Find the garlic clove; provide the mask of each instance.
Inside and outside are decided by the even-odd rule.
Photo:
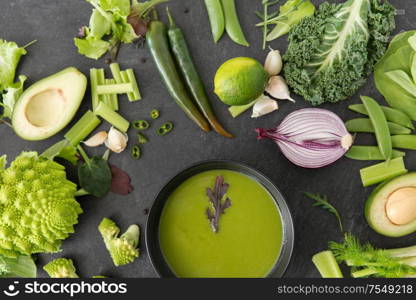
[[[127,134],[123,133],[112,127],[108,133],[108,137],[106,141],[105,142],[106,147],[112,151],[116,153],[120,153],[124,151],[127,145],[128,139],[128,138]]]
[[[274,76],[278,75],[281,71],[283,66],[283,63],[281,55],[279,50],[274,50],[270,47],[270,51],[267,56],[265,62],[264,67],[266,71],[270,76]]]
[[[282,76],[271,76],[269,80],[268,84],[266,88],[266,92],[270,94],[273,97],[277,99],[284,100],[288,100],[295,103],[295,99],[291,98],[289,89],[287,84],[285,80]]]
[[[103,144],[106,140],[108,135],[107,132],[103,131],[100,131],[82,143],[89,147],[97,147]]]
[[[253,107],[252,118],[257,118],[263,116],[272,112],[278,109],[278,102],[266,96],[261,96],[256,102],[254,106]]]

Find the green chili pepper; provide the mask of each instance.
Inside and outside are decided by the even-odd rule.
[[[172,56],[166,32],[166,27],[161,21],[152,21],[149,26],[149,29],[146,35],[146,41],[160,74],[171,96],[187,115],[194,122],[204,131],[210,131],[210,125],[195,105],[188,93],[178,71]]]
[[[415,129],[415,128],[410,118],[403,112],[399,110],[385,106],[381,106],[382,109],[386,117],[387,121],[401,125],[411,129]],[[354,104],[347,107],[351,110],[365,115],[369,115],[364,105],[362,104]]]
[[[377,141],[381,153],[386,160],[390,160],[392,153],[392,140],[390,134],[390,132],[386,118],[379,104],[373,99],[365,96],[361,96],[361,99],[369,115],[372,125],[373,125]]]
[[[215,43],[217,43],[223,34],[225,29],[225,20],[223,11],[222,6],[220,0],[205,0],[205,4],[208,12],[213,38]]]
[[[374,133],[375,131],[374,127],[372,124],[370,119],[366,118],[357,118],[347,121],[345,124],[348,131],[353,133],[358,132]],[[390,131],[390,134],[409,134],[411,133],[411,129],[405,127],[397,124],[395,123],[388,122],[388,126]]]
[[[140,159],[141,155],[141,150],[139,145],[135,145],[135,147],[134,145],[131,151],[131,157],[136,160]]]
[[[351,159],[358,160],[384,160],[384,158],[379,149],[377,146],[352,146],[349,150],[345,155],[347,157]],[[394,150],[393,150],[392,154],[392,158],[396,158],[405,156],[405,153],[400,151]]]
[[[416,135],[395,135],[391,137],[392,141],[393,147],[403,149],[416,150]]]
[[[150,117],[153,119],[158,119],[160,117],[160,113],[157,109],[153,109],[150,114]]]
[[[214,130],[218,133],[225,137],[232,138],[233,136],[225,130],[216,118],[211,106],[202,81],[197,71],[187,45],[185,38],[181,29],[177,27],[172,17],[168,8],[167,7],[167,12],[170,23],[168,33],[169,39],[173,54],[189,90],[199,108]]]
[[[249,46],[249,44],[245,37],[240,24],[237,13],[235,4],[235,0],[221,0],[222,5],[225,17],[225,29],[229,36],[234,42],[243,46]]]
[[[136,120],[138,121],[134,121],[133,126],[135,128],[139,130],[145,130],[149,128],[150,127],[150,123],[148,121],[144,120]]]
[[[148,141],[147,137],[143,134],[139,132],[137,132],[138,143],[141,144],[146,144]]]
[[[166,135],[172,131],[174,127],[173,123],[171,122],[167,122],[163,124],[157,131],[158,134],[162,136]]]

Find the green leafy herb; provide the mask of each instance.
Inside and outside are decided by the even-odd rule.
[[[210,204],[211,202],[211,207],[207,208],[206,213],[208,219],[212,228],[213,232],[218,233],[219,229],[219,221],[222,214],[224,214],[226,209],[232,205],[231,201],[226,195],[230,184],[224,183],[224,176],[217,176],[215,182],[214,189],[207,188],[206,193],[209,198]]]
[[[347,233],[343,243],[329,242],[329,248],[333,253],[338,262],[345,262],[348,266],[352,267],[352,277],[368,277],[370,276],[388,278],[400,278],[416,274],[416,270],[414,258],[414,251],[413,247],[403,248],[404,250],[409,249],[409,257],[405,257],[405,251],[401,251],[402,257],[394,257],[394,252],[399,250],[387,250],[377,249],[368,243],[364,245],[361,244],[358,239]]]
[[[308,197],[316,201],[313,205],[314,206],[320,207],[334,215],[337,219],[339,224],[340,231],[343,232],[343,226],[340,214],[339,213],[334,206],[330,204],[327,198],[327,196],[305,192],[304,194]]]
[[[78,167],[78,174],[80,186],[86,191],[96,197],[102,197],[106,195],[110,190],[111,185],[112,177],[111,171],[108,162],[104,158],[95,156],[90,159],[80,145],[78,149],[85,161],[86,162]]]

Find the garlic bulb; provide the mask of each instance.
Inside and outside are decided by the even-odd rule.
[[[106,147],[112,151],[116,153],[120,153],[124,151],[127,145],[128,139],[128,138],[127,134],[123,133],[112,127],[108,133],[108,137],[106,141],[105,142]]]
[[[264,67],[267,73],[271,76],[275,76],[279,74],[280,74],[281,70],[282,70],[283,64],[282,58],[279,50],[274,50],[270,47],[270,51],[267,56]]]
[[[278,102],[266,96],[261,96],[256,102],[253,108],[252,118],[257,118],[263,116],[272,112],[278,109]]]
[[[270,94],[273,97],[277,99],[284,100],[288,100],[294,102],[296,101],[292,98],[291,98],[289,89],[286,83],[286,82],[282,76],[271,76],[269,80],[268,85],[266,88],[266,92]]]
[[[97,147],[103,144],[106,140],[108,135],[107,132],[103,131],[100,131],[91,137],[87,140],[83,142],[86,146],[91,147]]]

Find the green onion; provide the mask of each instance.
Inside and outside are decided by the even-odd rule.
[[[98,85],[97,88],[97,94],[101,95],[114,94],[122,94],[129,93],[133,91],[133,85],[130,83],[124,83],[120,84],[114,84],[106,85],[108,84]]]
[[[136,160],[140,159],[141,155],[141,150],[139,145],[136,145],[132,148],[131,153],[131,157]]]
[[[162,136],[166,135],[172,131],[174,127],[173,123],[171,122],[167,122],[163,124],[157,131],[158,134]]]
[[[407,173],[407,169],[405,167],[404,162],[402,157],[392,159],[388,161],[371,166],[360,170],[361,178],[364,187],[372,185],[394,177]]]
[[[317,254],[316,254],[312,257],[312,261],[318,270],[322,277],[323,278],[343,278],[343,275],[337,262],[332,252],[330,251],[324,251]]]
[[[150,117],[153,119],[158,119],[160,117],[160,113],[157,109],[153,109],[150,114]]]
[[[149,128],[150,127],[150,123],[148,121],[144,120],[136,120],[138,121],[134,121],[133,126],[136,129],[141,130],[145,130]]]
[[[133,91],[127,94],[130,102],[133,102],[141,99],[141,95],[139,90],[136,78],[133,70],[132,69],[128,69],[126,70],[121,72],[121,75],[124,83],[131,83],[133,87]]]
[[[123,83],[123,82],[119,65],[118,63],[114,63],[110,64],[110,69],[112,73],[112,75],[115,81],[115,83],[119,84]]]
[[[97,107],[94,113],[101,117],[118,129],[123,132],[127,132],[129,125],[130,125],[128,121],[119,114],[108,107],[105,103],[101,102]]]
[[[88,110],[74,126],[66,133],[64,137],[71,143],[71,145],[75,147],[89,135],[101,122],[100,120],[92,111]]]

